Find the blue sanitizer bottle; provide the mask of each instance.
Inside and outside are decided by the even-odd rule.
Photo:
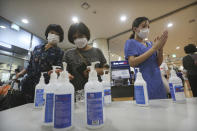
[[[36,86],[35,91],[34,104],[34,108],[37,109],[41,109],[44,105],[44,87],[46,86],[44,82],[44,79],[43,74],[42,72],[39,84]]]
[[[53,67],[53,72],[50,77],[51,77],[50,79],[50,83],[48,84],[44,90],[44,96],[45,102],[43,110],[43,119],[44,117],[43,124],[46,126],[52,126],[53,124],[53,119],[54,103],[54,92],[57,81],[57,74],[55,72],[55,67]]]
[[[175,92],[174,91],[173,84],[176,78],[176,73],[172,68],[170,72],[169,85],[170,89],[171,97],[174,103],[175,101],[176,103]]]
[[[95,61],[94,63],[92,63],[91,69],[89,77],[88,84],[87,82],[84,89],[85,91],[85,119],[86,127],[89,129],[94,129],[101,128],[104,124],[104,120],[103,97],[103,87],[101,83],[99,81],[98,83],[97,74],[94,68],[96,63]]]
[[[182,84],[182,80],[177,76],[175,70],[171,69],[170,74],[171,72],[171,75],[169,81],[170,91],[173,101],[177,103],[185,103],[186,101],[184,92],[184,88]]]
[[[104,92],[104,105],[110,105],[111,103],[111,86],[110,79],[110,75],[107,73],[105,73],[109,71],[104,71],[105,72],[103,77],[102,75],[102,81],[103,79],[102,83]]]
[[[54,130],[59,130],[57,131],[63,130],[63,131],[71,129],[73,126],[73,122],[74,104],[74,89],[73,85],[69,82],[68,77],[68,76],[67,72],[63,71],[58,79],[58,84],[57,82],[56,87],[54,95]],[[64,62],[64,67],[66,70],[66,65]]]
[[[136,77],[137,77],[135,82],[134,85],[134,90],[136,102],[137,105],[142,106],[148,106],[149,104],[149,100],[148,96],[147,85],[142,76],[141,71],[140,73],[139,68],[137,68],[138,72]]]

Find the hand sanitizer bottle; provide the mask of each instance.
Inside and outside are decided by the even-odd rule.
[[[104,103],[105,105],[109,105],[111,102],[111,90],[110,75],[105,73],[107,72],[104,70],[104,76],[102,76],[102,81],[103,79],[102,83],[104,91]]]
[[[141,71],[140,73],[139,69],[138,67],[138,71],[136,80],[134,84],[134,90],[136,102],[137,105],[142,106],[148,106],[149,104],[149,100],[148,96],[147,85],[142,76]]]
[[[46,86],[44,82],[44,79],[43,74],[42,72],[41,77],[39,83],[36,87],[35,90],[34,104],[34,108],[37,109],[41,109],[44,105],[44,96],[43,98],[44,94],[44,87]]]
[[[58,84],[57,82],[56,89],[54,95],[54,129],[59,131],[62,130],[68,130],[73,127],[73,122],[74,104],[74,88],[72,84],[70,83],[69,82],[68,77],[68,73],[65,71],[63,71],[58,79]],[[64,68],[66,68],[66,64],[64,62]]]
[[[182,83],[182,81],[176,74],[175,70],[173,70],[173,67],[170,72],[171,74],[169,81],[170,91],[173,101],[179,103],[185,103],[186,101],[185,97],[184,90]]]
[[[55,68],[57,67],[53,66],[53,72],[50,76],[50,81],[49,83],[44,90],[44,96],[45,102],[43,110],[43,115],[44,121],[43,119],[44,125],[48,126],[52,126],[53,124],[53,119],[54,103],[54,93],[55,87],[57,83],[57,74],[55,72]]]
[[[104,124],[104,118],[103,101],[103,87],[101,83],[99,81],[98,83],[97,74],[94,68],[96,63],[95,61],[94,63],[92,63],[91,69],[88,82],[86,83],[85,88],[85,118],[86,127],[90,129],[94,129],[101,128]]]

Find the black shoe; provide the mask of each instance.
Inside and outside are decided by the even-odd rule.
[[[167,95],[167,98],[171,98],[171,94],[169,92]]]

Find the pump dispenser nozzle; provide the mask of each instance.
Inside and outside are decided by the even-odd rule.
[[[102,77],[102,80],[109,81],[110,83],[110,75],[108,70],[106,68],[104,71],[104,75],[100,76]]]
[[[40,82],[43,82],[44,84],[44,78],[43,74],[47,72],[43,72],[41,73]]]
[[[92,61],[91,66],[87,66],[91,69],[90,70],[89,80],[96,80],[97,78],[97,73],[95,69],[95,65],[98,63],[101,63],[98,61],[94,62],[93,63]]]
[[[68,74],[68,72],[67,71],[62,71],[60,74],[60,79],[59,77],[60,80],[65,82],[69,82],[68,78],[67,80]],[[66,70],[67,64],[64,62],[63,61],[63,66],[65,70]]]
[[[53,71],[51,75],[51,80],[53,81],[57,80],[57,75],[55,71],[57,68],[62,68],[59,66],[53,66]]]
[[[171,76],[172,77],[176,77],[177,76],[175,71],[172,67],[170,72]]]
[[[140,68],[136,68],[137,70],[137,78],[142,79],[143,79],[142,74],[139,69]]]

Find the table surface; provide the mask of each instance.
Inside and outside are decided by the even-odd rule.
[[[110,105],[105,107],[105,123],[104,127],[94,130],[105,131],[145,131],[143,130],[150,131],[197,131],[197,98],[188,98],[185,104],[181,104],[175,103],[170,99],[156,100],[151,100],[149,107],[141,107],[134,104],[134,101],[126,101],[114,102]],[[42,125],[42,111],[33,108],[33,104],[28,104],[3,111],[0,112],[0,131],[51,131],[54,129],[51,127],[47,127]],[[74,114],[74,125],[71,131],[85,131],[89,130],[85,127],[84,120],[85,120],[84,103],[77,103],[75,107]]]

